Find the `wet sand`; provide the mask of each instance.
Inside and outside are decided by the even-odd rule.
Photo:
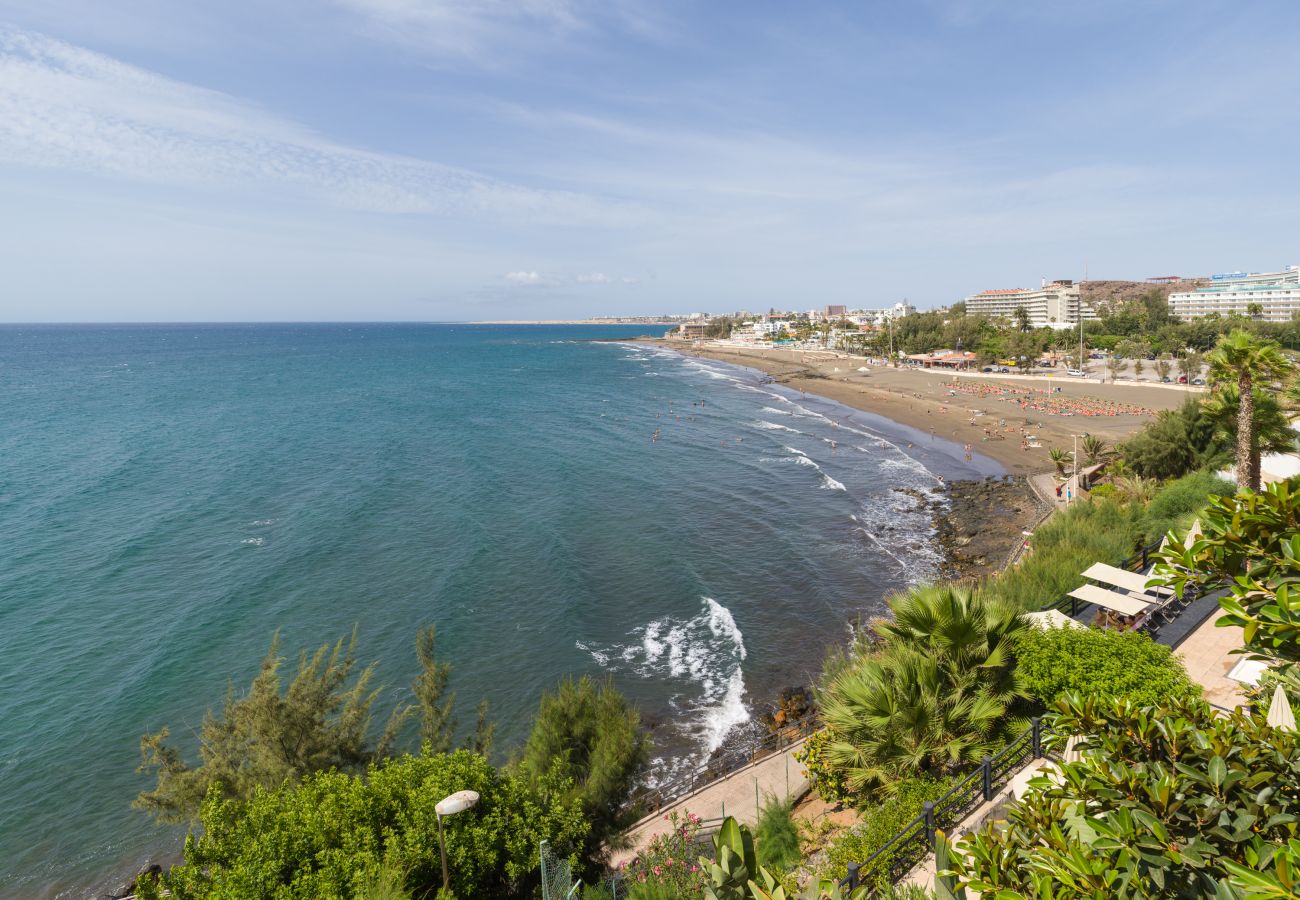
[[[964,444],[1002,464],[1011,474],[1026,475],[1054,470],[1048,451],[1056,446],[1069,452],[1075,434],[1093,433],[1113,445],[1134,435],[1153,415],[1123,413],[1112,416],[1062,416],[1021,408],[993,397],[949,393],[953,380],[977,385],[1046,388],[1062,387],[1058,397],[1084,401],[1112,401],[1156,410],[1178,408],[1189,394],[1188,389],[1145,384],[1102,384],[1061,375],[1047,378],[1012,378],[871,365],[862,358],[822,351],[753,349],[726,345],[694,344],[662,339],[642,341],[675,351],[761,370],[781,383]],[[1023,431],[1035,436],[1042,447],[1022,448]]]

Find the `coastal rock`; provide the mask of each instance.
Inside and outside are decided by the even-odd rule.
[[[938,545],[945,558],[941,576],[950,579],[979,578],[998,570],[1022,539],[1021,532],[1035,525],[1042,512],[1041,502],[1021,477],[947,482],[950,501],[947,505],[940,504],[932,509],[932,519]]]

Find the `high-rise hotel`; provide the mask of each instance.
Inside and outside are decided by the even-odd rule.
[[[1268,273],[1226,273],[1211,276],[1209,285],[1189,292],[1171,293],[1168,298],[1170,313],[1180,319],[1198,318],[1213,314],[1224,316],[1235,314],[1256,317],[1264,321],[1281,322],[1289,321],[1300,312],[1300,266],[1292,266],[1283,271]]]
[[[1078,324],[1081,309],[1083,320],[1091,320],[1097,317],[1091,306],[1081,300],[1080,286],[1067,280],[1044,281],[1038,289],[1013,288],[988,290],[965,298],[966,314],[1015,319],[1017,307],[1025,309],[1030,325],[1035,328],[1047,326],[1062,329]]]

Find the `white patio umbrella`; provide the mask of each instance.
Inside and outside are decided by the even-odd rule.
[[[1071,735],[1067,740],[1062,756],[1062,761],[1066,763],[1075,763],[1081,761],[1083,757],[1083,753],[1078,747],[1080,740],[1079,735]]]
[[[1296,731],[1296,720],[1292,709],[1281,684],[1277,684],[1266,719],[1268,725],[1278,728],[1293,731]]]
[[[1201,524],[1198,517],[1189,529],[1184,541],[1185,548],[1190,549],[1193,544],[1201,537]]]

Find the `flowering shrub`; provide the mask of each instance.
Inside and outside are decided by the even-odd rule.
[[[794,754],[795,759],[804,765],[806,774],[819,796],[826,802],[839,804],[849,801],[843,770],[832,766],[826,756],[826,747],[833,739],[830,729],[823,729],[812,734]]]
[[[672,826],[670,830],[655,837],[644,851],[623,867],[623,872],[630,886],[638,884],[653,884],[666,889],[663,893],[676,897],[703,896],[705,877],[697,862],[699,851],[696,842],[701,820],[699,816],[691,813],[681,814],[674,812],[665,818]]]

